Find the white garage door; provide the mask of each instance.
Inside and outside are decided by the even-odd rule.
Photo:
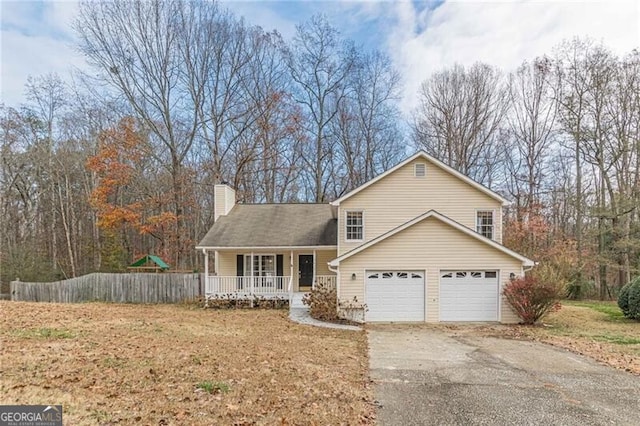
[[[441,271],[440,276],[440,321],[498,321],[498,271]]]
[[[404,322],[419,321],[424,321],[424,271],[367,271],[365,279],[366,287],[366,300],[367,310],[365,314],[366,321],[400,321]]]

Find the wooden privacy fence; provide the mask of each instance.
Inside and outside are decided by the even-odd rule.
[[[146,274],[141,273],[131,274],[94,273],[62,281],[46,283],[35,283],[16,281],[10,283],[11,300],[16,301],[75,303],[96,301],[122,303],[175,303],[196,299],[203,293],[199,274],[174,274],[170,273]]]

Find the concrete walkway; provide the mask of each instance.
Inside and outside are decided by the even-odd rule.
[[[317,320],[311,317],[307,306],[302,303],[302,298],[305,293],[297,292],[299,293],[294,293],[292,302],[290,308],[289,318],[294,322],[301,324],[319,327],[338,329],[356,331],[361,331],[361,328],[357,326],[325,322]]]

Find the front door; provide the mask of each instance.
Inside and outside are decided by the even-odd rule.
[[[299,287],[311,287],[313,282],[314,266],[314,255],[299,255]]]

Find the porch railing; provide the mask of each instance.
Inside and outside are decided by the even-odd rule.
[[[337,277],[336,275],[317,275],[314,280],[314,287],[317,285],[322,285],[326,288],[329,289],[333,289],[336,287]]]
[[[290,283],[291,277],[287,276],[261,276],[257,277],[245,276],[209,276],[206,280],[205,292],[207,296],[239,295],[248,296],[288,296],[290,292]]]

